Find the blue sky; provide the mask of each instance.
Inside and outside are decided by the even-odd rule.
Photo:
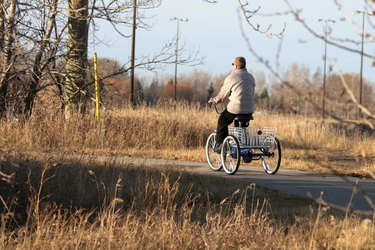
[[[164,44],[172,39],[176,33],[176,22],[170,21],[171,17],[188,18],[189,22],[180,22],[180,44],[184,43],[186,51],[182,55],[190,50],[199,50],[199,55],[205,58],[204,65],[191,67],[182,65],[178,67],[178,73],[188,73],[198,69],[214,74],[227,74],[231,69],[231,63],[234,57],[242,55],[248,59],[248,69],[253,72],[260,71],[268,72],[264,66],[252,57],[241,34],[238,16],[238,0],[219,0],[217,4],[207,4],[200,0],[163,0],[162,5],[156,9],[145,13],[153,17],[152,21],[154,25],[151,31],[138,30],[136,38],[136,55],[147,55],[156,53]],[[313,37],[291,16],[268,17],[260,16],[254,16],[252,21],[265,28],[272,24],[271,32],[280,32],[286,24],[280,57],[281,70],[285,70],[293,63],[302,64],[310,68],[312,73],[319,67],[323,68],[324,41]],[[336,23],[332,24],[332,37],[341,38],[347,38],[360,41],[361,15],[354,15],[353,10],[362,10],[365,4],[364,0],[337,0],[343,7],[344,13],[339,12],[332,0],[289,0],[294,8],[303,10],[301,15],[314,31],[323,35],[323,23],[317,19],[335,19]],[[129,60],[131,40],[117,35],[110,27],[102,26],[96,35],[109,43],[110,47],[103,45],[96,45],[95,49],[100,57],[112,58],[124,63]],[[269,61],[271,65],[275,65],[275,56],[279,43],[279,39],[274,37],[268,37],[253,30],[244,22],[245,34],[250,40],[254,49],[263,57]],[[333,65],[333,72],[359,72],[360,66],[360,55],[347,52],[328,45],[327,57],[329,65]],[[250,10],[260,7],[260,13],[270,13],[286,11],[288,8],[283,0],[253,0],[248,2]],[[375,68],[371,68],[371,59],[364,58],[364,77],[375,82]],[[167,74],[174,75],[174,65],[168,65],[164,71],[158,72],[159,75]],[[371,43],[365,42],[365,53],[373,54],[375,46]],[[340,21],[343,14],[357,24]],[[138,78],[152,73],[135,70]],[[365,31],[375,33],[367,21]],[[360,50],[360,45],[346,44],[351,48]],[[130,29],[123,26],[122,30],[126,33],[130,33]],[[302,44],[300,40],[308,41]],[[375,18],[369,16],[370,21]]]

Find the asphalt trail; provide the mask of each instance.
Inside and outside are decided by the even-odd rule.
[[[112,156],[72,155],[69,157],[93,161],[108,162],[108,161],[119,164],[127,164],[147,166],[161,169],[166,168],[174,168],[180,171],[186,171],[199,174],[215,175],[235,180],[240,179],[250,184],[254,183],[258,185],[302,197],[320,201],[332,207],[358,214],[368,216],[374,216],[375,212],[375,180],[368,178],[361,178],[314,173],[314,172],[290,170],[283,170],[282,165],[276,175],[267,175],[263,170],[260,163],[254,166],[241,166],[236,174],[231,176],[227,175],[224,171],[212,171],[206,163],[202,163],[182,161],[129,157]]]

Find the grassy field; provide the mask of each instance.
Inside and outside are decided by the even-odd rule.
[[[21,124],[16,121],[10,122],[0,121],[0,133],[2,137],[0,141],[1,150],[9,152],[25,152],[29,151],[62,153],[63,152],[74,152],[110,155],[121,155],[205,162],[204,147],[206,139],[216,126],[217,118],[215,111],[208,109],[201,109],[184,105],[180,105],[175,108],[167,106],[161,106],[154,108],[140,107],[135,110],[131,109],[108,111],[103,112],[101,123],[96,122],[93,115],[83,118],[77,117],[68,122],[63,120],[61,116],[51,114],[35,115],[25,124]],[[298,169],[307,169],[322,172],[336,172],[345,174],[364,175],[375,172],[375,136],[353,136],[353,128],[330,120],[323,121],[315,118],[291,115],[272,114],[265,112],[256,112],[251,126],[260,127],[277,127],[277,136],[281,141],[283,157],[281,168]]]
[[[73,162],[60,157],[71,152],[104,155],[124,155],[205,162],[204,150],[205,140],[216,126],[217,116],[214,111],[181,105],[175,108],[163,107],[104,111],[100,124],[92,117],[76,117],[70,121],[65,121],[58,115],[34,115],[31,120],[23,124],[16,121],[0,121],[0,196],[1,221],[0,228],[0,249],[73,249],[116,249],[120,248],[133,249],[239,249],[375,249],[375,218],[367,219],[355,217],[309,201],[264,188],[211,176],[204,176],[175,172],[169,169],[159,172],[152,169],[133,166],[118,166],[113,163]],[[252,126],[276,127],[282,144],[283,156],[281,168],[308,170],[357,175],[372,175],[375,171],[375,136],[354,136],[351,128],[328,120],[324,122],[315,118],[257,112]],[[43,152],[51,153],[55,156],[48,159],[43,158]]]
[[[373,249],[375,245],[375,228],[374,221],[343,214],[330,208],[317,205],[311,201],[298,198],[271,190],[239,182],[234,183],[227,179],[211,176],[204,176],[175,172],[167,169],[161,172],[152,169],[129,166],[118,166],[110,164],[98,165],[88,162],[66,162],[57,158],[44,162],[27,159],[9,161],[3,158],[0,166],[3,171],[15,173],[12,183],[0,183],[0,193],[9,200],[2,200],[1,207],[0,249],[168,249],[318,249]]]

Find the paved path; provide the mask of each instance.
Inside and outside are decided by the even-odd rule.
[[[237,173],[231,176],[227,175],[224,171],[212,171],[206,163],[154,159],[150,159],[129,157],[111,157],[89,156],[80,156],[93,160],[110,161],[122,164],[129,163],[136,165],[152,166],[158,168],[173,167],[179,170],[202,174],[218,175],[224,178],[241,179],[249,183],[254,183],[260,186],[266,187],[302,197],[318,200],[322,192],[323,201],[329,205],[340,209],[346,211],[349,205],[351,211],[355,213],[370,216],[374,216],[375,210],[375,180],[366,178],[345,177],[330,175],[324,175],[312,172],[303,171],[287,170],[280,169],[276,175],[267,175],[263,170],[260,163],[256,166],[241,166]]]

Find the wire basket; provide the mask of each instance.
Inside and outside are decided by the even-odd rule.
[[[240,145],[242,146],[259,147],[271,147],[273,142],[276,135],[276,129],[274,128],[256,128],[252,127],[244,129],[245,128],[234,127],[236,128],[229,128],[229,133],[230,135],[234,135],[238,140]]]

